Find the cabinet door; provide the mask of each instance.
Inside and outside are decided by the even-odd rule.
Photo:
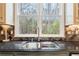
[[[5,3],[0,3],[0,21],[1,25],[3,23],[5,23],[5,17],[6,5]]]
[[[40,36],[43,37],[64,37],[64,4],[54,3],[45,3],[40,5],[42,5],[41,19],[41,32]]]
[[[74,24],[79,24],[79,4],[77,3],[75,4],[74,5]]]
[[[38,35],[38,25],[37,21],[39,21],[38,15],[39,13],[39,9],[38,4],[28,3],[22,3],[20,4],[16,4],[16,9],[17,7],[15,14],[16,12],[15,19],[16,17],[15,22],[15,36],[26,37],[37,37]]]

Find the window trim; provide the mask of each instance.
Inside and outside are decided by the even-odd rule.
[[[64,22],[65,24],[64,19],[64,12],[65,12],[64,7],[64,3],[60,3],[63,4],[61,6],[63,11],[61,19],[63,19],[63,20],[60,21],[60,34],[49,34],[51,35],[47,34],[42,34],[42,32],[41,31],[43,30],[40,30],[38,35],[38,33],[36,34],[20,34],[16,33],[18,32],[17,28],[19,27],[19,24],[17,20],[16,21],[17,17],[17,13],[16,15],[17,11],[17,8],[18,10],[17,5],[18,4],[14,4],[14,9],[16,10],[14,14],[15,20],[14,22],[15,26],[15,37],[39,37],[37,36],[42,37],[65,37],[64,26],[65,26]],[[41,25],[38,25],[38,29],[42,27]],[[40,20],[39,19],[39,24],[42,24],[40,22],[42,21]],[[16,27],[16,25],[17,25],[17,26]]]

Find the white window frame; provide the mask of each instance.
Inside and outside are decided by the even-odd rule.
[[[61,11],[60,11],[62,18],[61,16],[60,23],[60,33],[58,34],[42,34],[42,28],[41,23],[42,25],[40,17],[38,17],[38,22],[37,20],[38,25],[37,34],[26,34],[28,33],[24,34],[19,34],[18,28],[19,30],[19,24],[18,20],[19,20],[17,16],[18,14],[19,16],[18,6],[17,5],[19,4],[15,4],[15,37],[39,37],[37,36],[42,37],[65,37],[64,26],[65,25],[64,22],[64,3],[60,3],[60,5]],[[40,8],[39,11],[42,7],[42,3],[41,5],[40,3],[38,8]],[[42,11],[42,10],[41,9],[41,11]],[[39,30],[38,31],[38,29],[39,29]]]
[[[58,4],[60,5],[60,9],[62,10],[60,11],[61,14],[60,15],[62,16],[60,20],[60,33],[59,34],[44,34],[42,33],[42,27],[40,27],[40,37],[64,37],[65,35],[64,34],[66,34],[64,33],[64,27],[65,25],[64,25],[64,4],[63,3]],[[39,25],[42,26],[42,25]],[[41,23],[41,24],[43,24]],[[42,5],[42,4],[41,4]]]

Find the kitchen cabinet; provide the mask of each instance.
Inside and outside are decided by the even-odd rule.
[[[0,3],[0,24],[8,24],[13,25],[13,4],[11,3]]]
[[[64,37],[64,4],[58,3],[54,3],[56,4],[52,3],[20,3],[22,4],[19,3],[17,4],[15,4],[15,37]]]
[[[2,40],[5,39],[5,28],[7,30],[6,32],[7,32],[7,35],[6,36],[9,38],[11,36],[13,37],[13,34],[11,35],[11,33],[13,33],[13,28],[14,28],[13,26],[10,26],[13,25],[13,4],[12,3],[0,3],[0,36],[1,37],[0,40]],[[9,24],[5,26],[3,26],[3,24],[5,25],[6,24]],[[9,25],[9,26],[8,26]]]
[[[74,24],[79,24],[79,4],[77,3],[75,3],[74,6]]]
[[[5,20],[6,16],[5,18],[6,14],[6,4],[4,3],[0,3],[0,24],[6,23],[5,22]]]

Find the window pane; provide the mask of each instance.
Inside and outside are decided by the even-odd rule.
[[[20,6],[20,14],[27,15],[36,15],[38,13],[38,9],[37,4],[31,3],[21,3]]]
[[[42,10],[44,16],[45,15],[49,15],[56,16],[54,15],[58,16],[59,14],[59,4],[57,3],[51,3],[53,4],[49,3],[45,3],[44,5],[43,3],[43,12]]]
[[[60,18],[59,17],[55,17],[51,16],[52,17],[46,16],[44,16],[42,22],[42,33],[45,34],[59,34],[60,29],[59,31],[60,27],[60,21],[59,23]]]
[[[59,5],[58,3],[45,3],[47,4],[43,4],[43,9],[42,13],[43,11],[42,20],[42,33],[45,34],[59,34],[60,30],[60,25],[59,22],[60,24],[59,20],[60,20],[59,10],[60,12]]]
[[[20,29],[19,27],[20,33],[21,34],[27,34],[25,33],[30,34],[36,34],[37,32],[37,21],[36,17],[38,16],[33,17],[35,16],[19,16],[19,22],[20,24],[19,25]]]
[[[20,34],[37,34],[37,19],[38,9],[37,4],[33,3],[23,3],[19,4],[20,9],[19,7],[20,11],[20,15],[18,15],[19,17],[19,28]]]

